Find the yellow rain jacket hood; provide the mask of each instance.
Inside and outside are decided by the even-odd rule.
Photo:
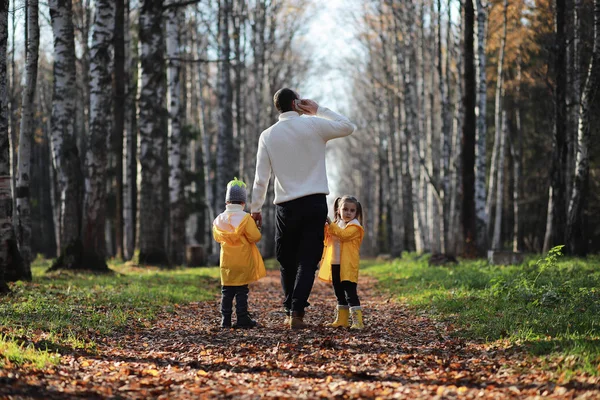
[[[364,235],[364,230],[356,218],[347,224],[345,228],[341,228],[335,223],[325,225],[325,246],[318,276],[319,279],[326,282],[332,282],[331,261],[333,257],[334,246],[333,245],[332,235],[336,236],[340,242],[340,280],[358,283],[358,276],[360,256],[360,248]]]
[[[229,225],[230,230],[220,228],[228,217],[222,217],[228,213],[226,212],[217,217],[213,225],[213,236],[215,240],[221,244],[220,259],[220,266],[221,282],[223,286],[239,286],[248,284],[266,276],[266,269],[261,254],[255,243],[261,239],[261,234],[254,221],[248,213],[243,213],[245,214],[238,226]]]

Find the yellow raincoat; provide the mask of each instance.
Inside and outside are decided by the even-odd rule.
[[[261,254],[255,243],[261,239],[261,234],[250,214],[246,214],[234,231],[227,231],[219,228],[213,224],[213,236],[215,240],[221,244],[220,259],[220,268],[221,282],[223,286],[241,286],[255,281],[266,276],[266,270]]]
[[[340,280],[345,281],[358,282],[358,276],[360,256],[359,251],[364,235],[364,230],[357,220],[353,220],[348,223],[345,228],[341,228],[335,223],[327,224],[325,228],[325,246],[318,276],[319,279],[326,282],[332,282],[331,262],[334,249],[333,244],[332,235],[336,236],[340,242]]]

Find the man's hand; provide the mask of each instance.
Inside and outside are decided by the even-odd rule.
[[[251,213],[251,216],[254,220],[256,224],[259,229],[262,227],[262,216],[261,212],[254,212],[256,213]]]
[[[304,114],[309,115],[316,115],[319,106],[318,105],[315,101],[308,99],[302,99],[298,107],[299,108],[301,109]]]

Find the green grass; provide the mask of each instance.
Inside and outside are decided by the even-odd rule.
[[[48,365],[57,365],[59,361],[60,355],[47,350],[39,350],[33,345],[26,346],[19,344],[12,340],[8,339],[4,336],[0,335],[0,368],[5,368],[9,363],[13,364],[24,365],[28,364],[40,369]]]
[[[586,260],[562,258],[553,253],[547,258],[534,258],[518,266],[490,266],[484,261],[461,261],[460,265],[441,266],[428,266],[426,256],[420,257],[413,254],[405,254],[402,259],[383,264],[374,262],[366,263],[361,271],[378,279],[380,289],[419,310],[426,310],[438,318],[450,321],[460,328],[459,334],[468,338],[490,342],[503,339],[523,347],[533,355],[542,356],[550,363],[566,372],[584,371],[596,375],[600,374],[600,257],[594,255]],[[557,364],[556,359],[564,360]]]
[[[26,363],[32,351],[40,353],[41,360],[52,360],[48,354],[76,349],[94,353],[95,346],[94,337],[108,334],[128,326],[149,324],[159,311],[172,310],[175,305],[213,299],[220,288],[218,267],[161,270],[154,268],[137,268],[115,263],[109,264],[114,274],[99,275],[67,272],[45,274],[51,262],[46,260],[36,260],[32,267],[33,281],[29,283],[19,282],[12,285],[13,293],[0,299],[0,361],[4,358],[14,363]]]

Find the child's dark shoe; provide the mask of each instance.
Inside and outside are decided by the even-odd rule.
[[[253,328],[257,326],[257,322],[251,319],[250,315],[247,313],[236,316],[238,317],[236,323],[232,326],[235,328]]]
[[[232,326],[232,324],[231,319],[232,321],[231,315],[223,315],[221,321],[221,328],[231,328]]]

